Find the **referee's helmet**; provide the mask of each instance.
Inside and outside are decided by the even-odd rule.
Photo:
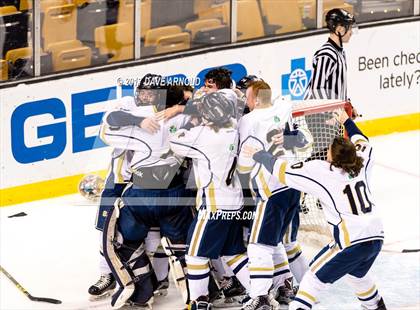
[[[346,29],[346,33],[349,30],[350,26],[354,25],[356,22],[354,15],[343,9],[337,8],[335,8],[327,12],[325,19],[327,26],[327,27],[330,31],[335,33],[336,27],[341,25],[342,26]]]

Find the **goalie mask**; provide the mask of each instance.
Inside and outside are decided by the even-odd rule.
[[[229,98],[223,94],[219,92],[216,92],[205,95],[198,106],[199,112],[202,118],[208,122],[212,123],[217,126],[222,126],[230,122],[231,118],[235,116],[235,103]]]
[[[101,193],[104,188],[104,180],[100,177],[96,175],[88,175],[84,177],[83,177],[79,183],[78,189],[79,189],[80,194],[84,197],[89,200],[95,200],[100,197]]]
[[[142,106],[155,105],[159,111],[165,109],[166,99],[166,91],[165,82],[162,76],[154,74],[149,73],[144,76],[137,87],[134,92],[134,96],[135,102],[137,106]]]

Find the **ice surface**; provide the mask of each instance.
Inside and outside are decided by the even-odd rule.
[[[98,232],[93,228],[96,212],[96,206],[87,202],[78,194],[64,197],[51,199],[8,207],[0,208],[0,263],[7,270],[33,295],[61,299],[64,304],[54,305],[29,301],[2,273],[0,276],[0,309],[89,309],[87,288],[98,279]],[[373,177],[373,192],[377,205],[381,207],[385,225],[386,239],[384,248],[372,270],[379,289],[390,309],[420,309],[420,253],[405,254],[397,253],[403,249],[420,249],[419,232],[420,216],[419,212],[420,192],[419,180],[420,130],[407,133],[387,135],[370,139],[376,151],[376,164]],[[346,282],[340,281],[320,298],[321,303],[314,309],[348,310],[361,309]],[[182,302],[173,284],[168,296],[157,299],[154,309],[182,309]],[[20,212],[26,212],[28,216],[11,218],[7,217]],[[306,254],[310,256],[314,249],[307,248]],[[100,306],[94,309],[108,309]]]

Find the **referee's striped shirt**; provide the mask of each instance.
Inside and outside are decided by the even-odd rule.
[[[313,74],[305,93],[304,99],[338,99],[343,100],[347,99],[347,67],[345,53],[343,49],[337,45],[334,41],[329,38],[327,42],[315,53],[313,60]]]

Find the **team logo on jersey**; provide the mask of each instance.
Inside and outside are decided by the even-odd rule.
[[[286,74],[282,74],[282,95],[286,96],[290,95],[292,100],[298,100],[303,99],[304,94],[310,80],[312,74],[311,70],[306,70],[305,65],[305,58],[300,58],[296,59],[291,59],[291,72]]]
[[[231,151],[233,151],[235,148],[234,144],[230,144],[229,149]]]
[[[177,129],[175,125],[172,125],[172,127],[171,125],[169,129],[170,133],[174,133],[178,130]]]
[[[279,123],[280,122],[280,118],[278,116],[274,116],[274,121],[275,123]]]

